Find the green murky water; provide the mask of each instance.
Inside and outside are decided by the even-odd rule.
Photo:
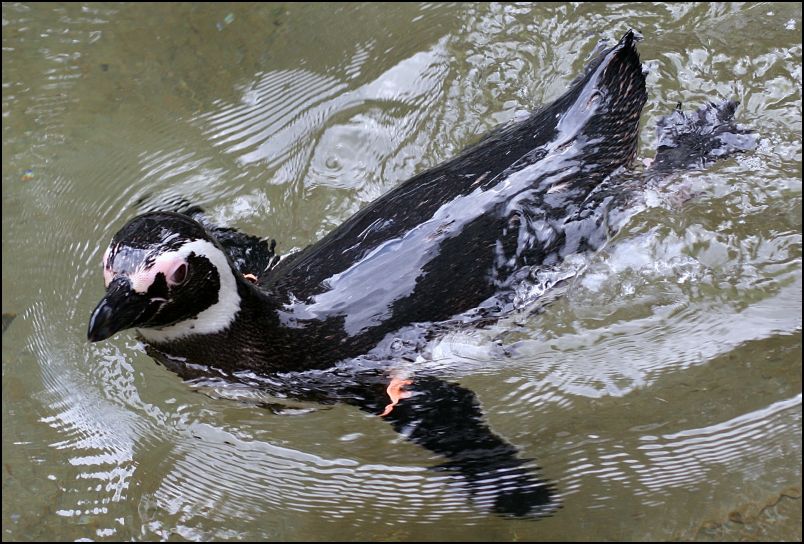
[[[3,4],[3,312],[17,314],[3,334],[3,540],[135,539],[396,540],[801,539],[801,112],[801,4],[613,5],[269,4],[251,5]],[[446,363],[443,376],[476,390],[492,428],[536,461],[561,494],[563,506],[554,516],[537,522],[497,518],[474,508],[457,477],[427,470],[441,461],[398,437],[383,421],[341,405],[284,416],[186,384],[147,357],[129,332],[97,346],[85,343],[86,318],[102,292],[100,257],[113,231],[133,215],[138,199],[182,197],[206,207],[217,221],[277,239],[282,253],[314,241],[365,204],[416,172],[445,160],[488,129],[561,94],[602,37],[617,38],[630,26],[642,31],[641,58],[650,69],[641,152],[651,157],[654,122],[680,100],[693,107],[707,100],[734,97],[743,101],[736,118],[761,134],[758,151],[671,180],[604,250],[591,258],[563,296],[539,315],[505,321],[492,330],[451,334],[432,349]],[[488,347],[496,337],[512,348],[509,358]]]

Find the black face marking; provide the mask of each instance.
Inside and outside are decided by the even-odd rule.
[[[160,272],[156,274],[153,282],[146,293],[149,297],[156,299],[163,299],[168,300],[170,296],[169,289],[166,279],[163,273]]]
[[[140,322],[138,326],[151,328],[166,326],[197,317],[200,313],[218,302],[221,280],[216,267],[205,257],[191,253],[187,258],[187,276],[183,284],[169,286],[163,273],[157,273],[154,282],[149,288],[147,293],[149,297],[166,299],[157,312],[145,322]]]

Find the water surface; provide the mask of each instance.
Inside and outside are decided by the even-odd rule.
[[[11,540],[281,539],[396,540],[801,539],[801,8],[799,4],[614,5],[266,4],[265,5],[3,4],[3,311],[17,314],[3,335],[3,538]],[[648,73],[649,100],[643,115],[640,157],[651,158],[655,121],[680,101],[692,108],[712,99],[739,98],[738,120],[761,135],[757,151],[670,180],[646,196],[648,204],[599,254],[570,260],[566,292],[538,314],[517,314],[486,330],[455,332],[430,347],[424,364],[476,392],[493,430],[513,443],[556,485],[563,505],[552,517],[535,522],[494,517],[472,503],[459,476],[428,470],[444,461],[399,437],[385,422],[346,406],[299,405],[276,414],[259,406],[253,391],[188,385],[150,359],[129,332],[92,346],[85,341],[87,318],[102,293],[101,256],[113,232],[137,212],[137,202],[182,198],[205,207],[218,222],[277,239],[282,254],[313,242],[378,196],[412,175],[451,157],[487,130],[557,97],[577,74],[601,38],[616,39],[631,26],[646,36],[639,49]]]

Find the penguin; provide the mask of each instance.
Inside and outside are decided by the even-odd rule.
[[[179,211],[151,211],[136,216],[115,234],[102,259],[106,294],[89,317],[88,340],[96,342],[133,327],[154,358],[187,380],[209,373],[236,381],[247,375],[268,376],[288,388],[283,394],[326,402],[345,402],[383,418],[410,440],[448,459],[443,468],[465,476],[471,492],[483,489],[491,510],[515,517],[548,515],[559,506],[554,487],[487,426],[475,394],[466,388],[429,375],[396,377],[393,372],[393,338],[412,330],[437,331],[458,322],[463,326],[479,325],[511,313],[515,290],[532,270],[555,265],[569,254],[598,249],[612,234],[607,210],[627,207],[634,194],[652,178],[681,168],[698,167],[753,146],[752,135],[732,123],[736,102],[709,104],[691,116],[678,109],[659,123],[659,147],[653,168],[639,177],[626,171],[636,154],[641,111],[647,99],[645,79],[636,46],[639,36],[629,30],[615,46],[602,50],[561,97],[527,118],[497,129],[453,159],[417,175],[372,202],[312,246],[281,259],[275,253],[275,242],[211,224],[198,207]],[[368,354],[389,361],[385,368],[348,370],[348,361]]]

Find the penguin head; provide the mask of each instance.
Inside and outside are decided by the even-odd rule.
[[[240,308],[237,277],[227,256],[220,244],[200,223],[185,215],[167,212],[154,212],[137,216],[116,233],[103,257],[103,270],[106,293],[91,315],[87,338],[92,342],[103,340],[122,330],[135,327],[146,340],[153,342],[165,342],[196,334],[205,334],[223,331],[230,326]]]

